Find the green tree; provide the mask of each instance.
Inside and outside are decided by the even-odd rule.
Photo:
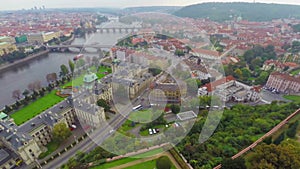
[[[244,169],[246,168],[245,164],[245,160],[244,159],[240,157],[241,158],[238,158],[234,159],[234,160],[230,158],[226,158],[222,161],[221,166],[222,164],[222,168],[227,169]]]
[[[54,140],[60,142],[68,138],[71,134],[71,132],[66,123],[62,122],[60,123],[58,123],[54,125],[52,132]]]
[[[170,169],[171,167],[171,162],[167,156],[163,156],[159,158],[156,160],[156,168],[159,169]]]
[[[172,104],[170,108],[172,112],[172,113],[176,114],[180,112],[180,106],[176,104]]]
[[[74,63],[70,60],[68,62],[71,73],[74,73],[74,67],[75,67]]]
[[[69,72],[69,71],[66,65],[62,64],[60,67],[62,76],[66,76]]]
[[[278,145],[270,144],[272,145],[262,144],[257,146],[254,150],[254,151],[247,155],[246,160],[249,165],[249,169],[255,169],[274,168],[278,168],[287,169],[300,168],[299,148],[300,144],[299,143],[283,142],[283,144]]]
[[[279,145],[285,138],[285,134],[283,131],[274,141],[273,143],[277,145]]]
[[[297,132],[298,124],[299,126],[299,121],[297,121],[295,122],[291,124],[290,123],[288,130],[286,131],[286,135],[291,138],[294,138]]]
[[[105,111],[109,111],[111,107],[110,106],[104,99],[100,99],[97,101],[97,105],[104,108]]]

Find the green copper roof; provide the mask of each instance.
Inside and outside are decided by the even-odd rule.
[[[86,74],[83,79],[84,82],[89,83],[90,83],[96,80],[97,79],[98,79],[97,75],[95,73],[89,72],[91,73]]]
[[[0,119],[2,119],[2,120],[8,117],[8,115],[2,112],[0,114]]]

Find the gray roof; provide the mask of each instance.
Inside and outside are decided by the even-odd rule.
[[[1,148],[0,151],[0,166],[4,164],[8,161],[12,159],[14,159],[18,157],[17,154],[7,148]]]
[[[50,127],[54,126],[55,122],[56,124],[59,118],[60,120],[62,117],[61,112],[66,109],[70,109],[72,105],[66,100],[64,100],[51,108],[47,110],[43,113],[39,115],[32,119],[20,126],[18,130],[21,132],[24,132],[29,133],[35,129],[43,125],[52,126]]]
[[[67,102],[69,101],[64,100],[55,106],[49,109],[43,113],[39,115],[25,123],[20,126],[17,126],[12,122],[8,120],[2,121],[0,122],[1,128],[0,133],[0,137],[11,143],[11,144],[14,149],[18,149],[20,147],[24,145],[24,142],[27,142],[33,138],[29,135],[30,132],[39,127],[43,125],[53,126],[61,116],[60,114],[63,110],[67,108],[71,108],[71,104]]]

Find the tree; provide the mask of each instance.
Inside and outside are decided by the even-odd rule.
[[[100,99],[97,101],[97,105],[104,108],[105,111],[109,111],[111,107],[109,106],[111,105],[107,104],[107,103],[104,99]]]
[[[172,112],[172,113],[176,114],[180,112],[180,106],[176,104],[172,104],[170,108]]]
[[[66,76],[69,72],[69,71],[66,65],[62,64],[60,67],[62,75],[62,76]]]
[[[33,92],[34,90],[34,83],[29,83],[27,87],[29,90]]]
[[[277,145],[279,145],[285,138],[285,134],[283,131],[274,141],[273,143]]]
[[[286,141],[279,145],[270,144],[272,145],[262,144],[257,146],[254,151],[247,155],[246,159],[247,163],[252,164],[248,166],[250,169],[265,168],[280,168],[284,169],[288,168],[292,169],[293,168],[300,168],[300,160],[299,155],[300,151],[299,148],[300,144],[298,143]]]
[[[34,87],[34,91],[35,90],[37,91],[41,89],[41,81],[38,80],[33,83]]]
[[[46,75],[46,79],[49,84],[55,82],[57,79],[57,74],[55,73],[51,73]]]
[[[28,96],[29,92],[30,94],[29,90],[25,89],[22,94],[24,97]]]
[[[159,169],[170,169],[171,167],[171,162],[167,156],[163,156],[159,158],[156,160],[156,168]]]
[[[75,67],[74,63],[70,60],[68,62],[71,73],[74,73],[74,69]]]
[[[69,128],[68,128],[66,123],[62,122],[60,123],[58,123],[54,125],[52,132],[54,140],[58,141],[59,142],[60,142],[68,138],[71,134],[71,132]]]
[[[289,125],[289,127],[287,131],[286,130],[286,135],[291,138],[294,138],[296,136],[297,130],[299,123],[299,121],[297,121]]]
[[[246,168],[245,164],[245,160],[242,158],[241,157],[234,159],[234,160],[230,158],[226,158],[222,161],[221,166],[222,164],[222,168],[227,169],[244,169]]]
[[[19,100],[21,98],[21,94],[22,95],[20,90],[14,90],[12,93],[12,98],[16,100]]]

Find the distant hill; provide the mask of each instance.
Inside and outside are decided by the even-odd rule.
[[[273,19],[288,18],[293,17],[300,18],[300,5],[287,5],[277,4],[255,3],[250,3],[234,2],[232,3],[205,3],[187,6],[180,9],[174,12],[173,14],[180,17],[203,18],[210,18],[211,20],[218,21],[232,20],[235,17],[240,17],[240,16],[244,19],[251,21],[268,21]]]
[[[144,7],[130,7],[123,9],[122,13],[123,12],[129,14],[135,13],[146,12],[154,12],[169,13],[173,13],[181,8],[182,7],[174,6],[148,6]]]

